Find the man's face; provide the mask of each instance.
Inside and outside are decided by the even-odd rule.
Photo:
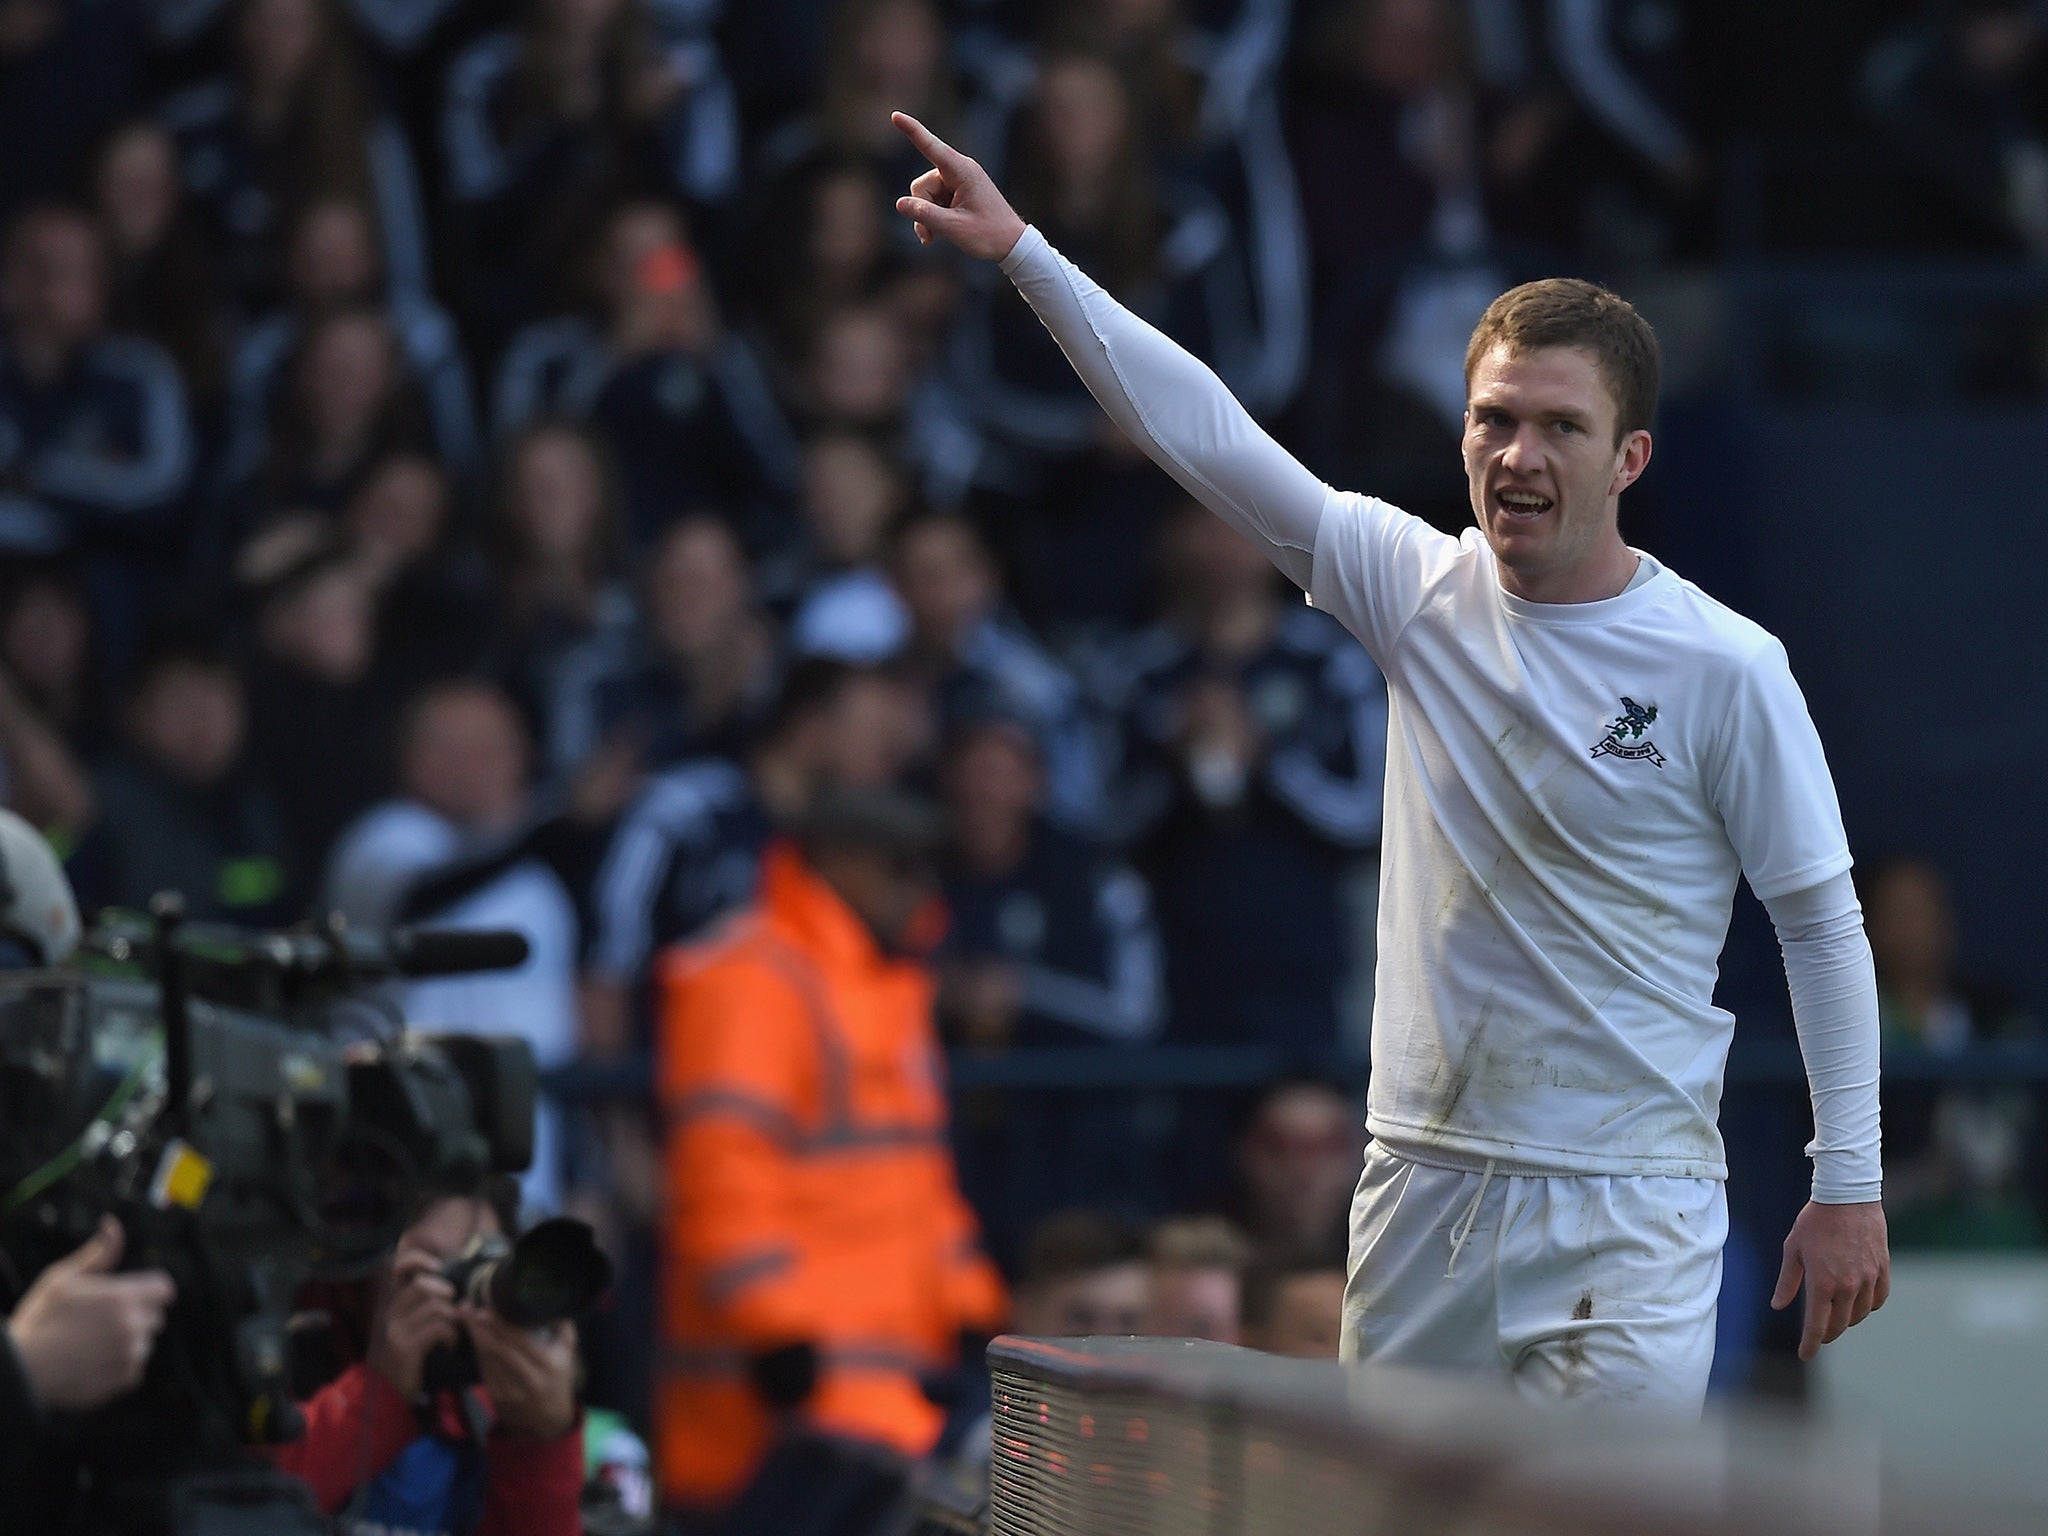
[[[1338,1354],[1345,1275],[1334,1269],[1290,1275],[1282,1284],[1275,1299],[1274,1314],[1261,1345],[1271,1353],[1298,1358],[1334,1360]]]
[[[244,739],[245,715],[242,691],[233,674],[227,670],[179,663],[165,667],[137,698],[130,723],[139,746],[162,767],[187,784],[207,787],[221,780],[238,760]]]
[[[1147,1332],[1160,1337],[1191,1338],[1234,1344],[1240,1340],[1241,1286],[1239,1275],[1227,1268],[1162,1269],[1154,1276]]]
[[[96,233],[84,220],[64,215],[40,217],[16,236],[0,290],[9,322],[23,333],[35,335],[43,344],[72,348],[90,338],[101,326],[104,304],[102,263]]]
[[[1267,1100],[1241,1142],[1240,1155],[1245,1182],[1254,1207],[1253,1218],[1263,1233],[1303,1243],[1322,1241],[1332,1229],[1340,1229],[1359,1170],[1357,1117],[1344,1097],[1332,1089],[1303,1084],[1277,1093]]]
[[[660,643],[673,656],[687,660],[702,656],[734,633],[745,617],[749,600],[748,576],[742,555],[732,535],[720,524],[699,520],[680,525],[659,547],[649,581],[650,622]]]
[[[927,855],[853,844],[820,848],[811,857],[815,869],[831,885],[886,950],[903,954],[916,947],[912,942],[914,929],[939,889],[935,865]]]
[[[939,519],[920,526],[904,540],[898,552],[894,572],[897,588],[921,637],[929,644],[943,647],[959,643],[968,627],[994,609],[998,596],[994,572],[971,532],[961,523]]]
[[[1043,776],[1035,744],[1020,727],[996,722],[977,728],[955,744],[947,763],[946,792],[956,822],[1007,826],[1028,821],[1043,803]]]
[[[518,817],[524,807],[529,763],[524,727],[508,702],[485,690],[452,691],[434,702],[419,721],[406,750],[403,773],[406,789],[415,799],[462,826],[474,829],[502,826]]]
[[[893,782],[903,771],[916,746],[916,728],[906,715],[915,705],[901,686],[883,677],[870,675],[850,682],[821,716],[807,767],[816,780],[847,787],[877,787]]]
[[[1880,977],[1892,984],[1904,979],[1936,978],[1945,984],[1954,959],[1955,931],[1953,912],[1944,881],[1932,867],[1916,863],[1903,863],[1888,870],[1868,896],[1865,923]]]
[[[1650,434],[1635,430],[1616,443],[1617,406],[1589,353],[1566,346],[1514,353],[1503,342],[1482,355],[1470,379],[1463,452],[1476,522],[1502,567],[1504,585],[1517,595],[1544,601],[1584,601],[1572,591],[1572,576],[1596,567],[1618,544],[1618,495],[1641,474],[1650,457]]]
[[[1055,1281],[1035,1295],[1020,1298],[1019,1330],[1041,1336],[1068,1337],[1137,1335],[1144,1331],[1151,1300],[1151,1274],[1146,1266],[1132,1261]]]
[[[467,1197],[449,1197],[434,1202],[410,1225],[400,1239],[399,1248],[422,1253],[444,1266],[463,1255],[477,1239],[503,1235],[495,1209],[485,1200]]]

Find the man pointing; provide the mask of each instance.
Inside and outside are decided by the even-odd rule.
[[[1837,802],[1818,738],[1779,642],[1622,540],[1617,502],[1648,466],[1660,368],[1656,337],[1625,300],[1587,283],[1553,279],[1513,289],[1491,305],[1469,342],[1463,451],[1476,527],[1455,540],[1375,498],[1329,489],[1269,438],[1206,367],[1119,305],[1021,222],[982,169],[900,113],[895,121],[933,164],[898,204],[920,236],[1001,264],[1113,420],[1181,485],[1246,537],[1365,645],[1388,680],[1391,708],[1366,1163],[1353,1207],[1341,1356],[1493,1372],[1531,1396],[1640,1402],[1696,1414],[1708,1379],[1727,1219],[1718,1107],[1733,1019],[1710,1001],[1738,877],[1746,875],[1778,927],[1815,1113],[1813,1195],[1787,1240],[1775,1306],[1806,1292],[1803,1359],[1883,1304],[1890,1282],[1880,1191],[1875,984]]]

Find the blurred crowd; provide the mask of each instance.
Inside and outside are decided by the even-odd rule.
[[[1463,341],[1488,299],[1523,274],[1678,271],[1715,256],[1719,147],[1771,116],[1725,41],[1734,8],[1629,0],[0,0],[0,798],[47,832],[89,907],[182,889],[196,917],[267,924],[335,908],[360,925],[421,921],[521,928],[534,954],[519,974],[417,987],[415,1016],[529,1038],[545,1068],[647,1059],[656,957],[753,897],[763,851],[825,787],[916,785],[948,808],[947,933],[932,958],[946,1042],[983,1058],[1021,1047],[1259,1046],[1283,1073],[1357,1060],[1368,1006],[1386,695],[1369,658],[1115,435],[1001,275],[919,247],[890,205],[920,166],[887,117],[907,109],[987,164],[1027,218],[1122,300],[1196,351],[1317,470],[1457,526]],[[1018,1290],[1019,1318],[1168,1318],[1174,1331],[1291,1340],[1296,1299],[1326,1325],[1342,1191],[1308,1219],[1255,1187],[1259,1158],[1355,1161],[1356,1115],[1332,1089],[1190,1109],[1141,1090],[966,1094],[955,1130],[963,1187]],[[1901,150],[1952,249],[2048,252],[2048,19],[2035,3],[1959,3],[1838,7],[1840,125]],[[587,1211],[629,1252],[662,1200],[649,1116],[633,1103],[548,1108],[529,1204]],[[1960,994],[1925,949],[1942,907],[1908,872],[1890,875],[1892,1029],[1935,1046],[2027,1031],[2018,1014]],[[1928,1195],[2017,1177],[2018,1112],[1976,1100],[1924,1116]],[[1200,1223],[1133,1237],[1129,1215],[1229,1207],[1247,1236]],[[2040,1240],[2032,1208],[1984,1216],[1985,1229]],[[1125,1215],[1044,1219],[1081,1201]]]

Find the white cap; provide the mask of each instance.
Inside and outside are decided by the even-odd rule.
[[[0,936],[11,937],[28,946],[45,965],[58,965],[72,953],[80,939],[81,921],[74,894],[56,856],[46,840],[27,822],[11,811],[0,809]]]

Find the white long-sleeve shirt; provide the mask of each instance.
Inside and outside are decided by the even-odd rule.
[[[1390,719],[1369,1130],[1393,1149],[1426,1162],[1492,1162],[1507,1172],[1726,1177],[1717,1108],[1734,1019],[1711,1000],[1738,876],[1746,876],[1779,925],[1816,1112],[1814,1198],[1838,1203],[1878,1198],[1876,986],[1847,876],[1851,861],[1822,747],[1778,641],[1653,561],[1624,593],[1592,604],[1532,604],[1502,590],[1492,553],[1476,529],[1456,540],[1376,499],[1327,487],[1265,434],[1207,368],[1115,302],[1029,229],[1002,264],[1106,410],[1182,486],[1246,536],[1365,644],[1389,682]]]

